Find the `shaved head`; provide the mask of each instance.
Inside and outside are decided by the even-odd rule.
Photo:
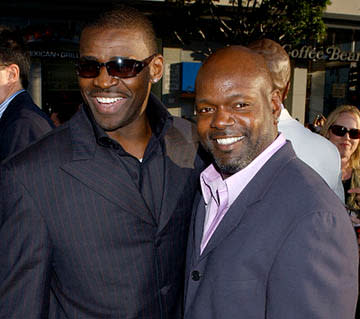
[[[229,46],[217,51],[208,58],[199,70],[196,81],[196,96],[197,126],[200,140],[205,149],[213,156],[215,164],[224,178],[234,174],[248,165],[274,141],[277,135],[277,119],[280,113],[281,107],[279,90],[274,89],[271,76],[264,59],[261,55],[247,48],[240,46]]]
[[[211,76],[208,74],[217,74],[218,77],[236,72],[241,72],[242,76],[257,77],[261,80],[265,81],[266,85],[272,90],[274,88],[272,78],[264,57],[257,53],[243,46],[229,46],[218,50],[206,59],[203,64],[198,73],[196,84],[200,86],[203,76],[206,76],[207,81],[211,81]],[[215,82],[215,77],[212,78]]]

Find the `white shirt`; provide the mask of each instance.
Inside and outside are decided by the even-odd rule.
[[[341,162],[340,155],[335,145],[322,136],[312,132],[296,120],[292,118],[286,109],[282,109],[279,119],[278,130],[283,133],[286,139],[291,141],[292,145],[297,156],[312,168],[325,180],[332,190],[336,193],[343,203],[345,202],[343,185],[341,179]]]

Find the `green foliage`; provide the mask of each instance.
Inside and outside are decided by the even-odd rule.
[[[302,42],[313,43],[319,43],[326,37],[326,27],[322,19],[322,15],[326,7],[331,2],[327,0],[245,0],[241,1],[230,0],[228,6],[220,5],[218,0],[173,0],[172,2],[177,8],[176,17],[172,17],[168,22],[176,31],[176,35],[180,41],[188,42],[194,40],[204,40],[210,42],[222,42],[222,44],[241,44],[245,45],[257,39],[266,37],[281,43],[296,45]]]

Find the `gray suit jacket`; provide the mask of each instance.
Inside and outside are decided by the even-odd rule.
[[[205,213],[204,202],[201,198],[195,208],[189,236],[186,276],[185,319],[192,319],[325,319],[353,319],[358,291],[358,252],[354,232],[348,216],[338,197],[314,171],[296,157],[289,141],[261,169],[241,193],[222,220],[201,256],[199,254]]]
[[[197,153],[198,145],[196,130],[190,122],[178,118],[165,134],[164,185],[163,203],[157,221],[125,167],[121,165],[117,157],[110,155],[107,148],[100,147],[96,142],[90,121],[82,110],[68,122],[54,130],[31,147],[7,160],[0,171],[0,319],[81,318],[173,319],[182,317],[180,311],[183,295],[185,253],[192,203],[198,184],[198,176],[203,167]]]

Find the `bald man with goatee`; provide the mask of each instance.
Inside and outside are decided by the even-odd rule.
[[[197,127],[201,143],[213,158],[213,163],[200,174],[201,188],[194,205],[187,250],[185,301],[185,319],[290,319],[322,318],[327,319],[354,318],[358,289],[357,280],[358,254],[354,231],[343,204],[321,177],[296,156],[292,146],[278,130],[277,124],[281,109],[281,92],[274,85],[264,58],[250,49],[240,46],[231,46],[218,50],[206,60],[200,69],[196,79],[196,93]]]

